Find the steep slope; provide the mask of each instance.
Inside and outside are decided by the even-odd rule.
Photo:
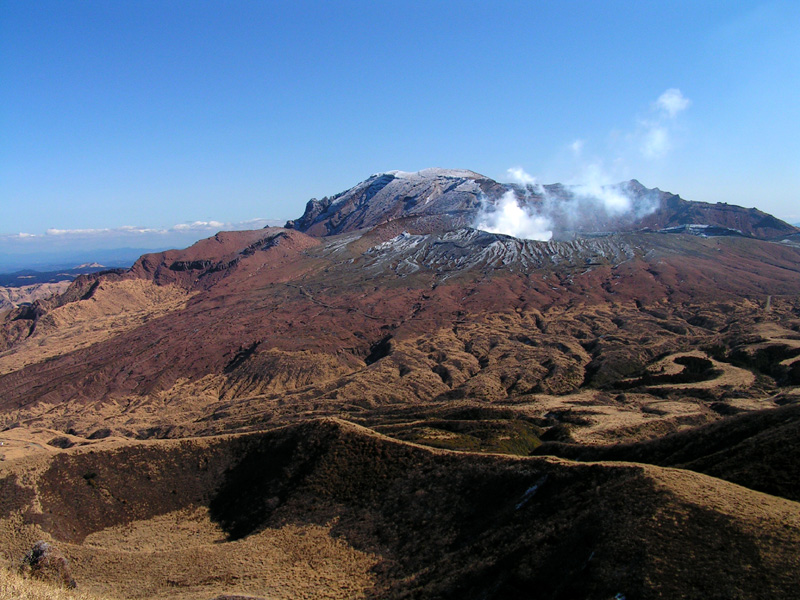
[[[581,597],[792,598],[799,581],[800,510],[797,503],[771,497],[699,474],[630,464],[582,464],[547,458],[517,459],[435,451],[393,441],[337,420],[320,420],[259,434],[190,441],[121,445],[64,451],[55,456],[1,466],[0,527],[11,555],[23,554],[35,538],[52,541],[72,562],[74,577],[82,588],[123,597],[197,598],[222,593],[287,598],[304,594],[316,597],[567,598]]]
[[[394,171],[374,175],[349,190],[329,198],[308,201],[304,215],[297,220],[288,222],[287,226],[315,236],[333,235],[375,226],[402,217],[415,216],[418,221],[436,223],[438,227],[450,228],[469,225],[479,209],[483,195],[498,196],[503,192],[502,186],[487,178],[471,171],[438,169],[429,169],[414,173]]]

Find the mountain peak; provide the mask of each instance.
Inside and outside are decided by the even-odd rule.
[[[498,198],[505,189],[502,185],[473,171],[457,169],[429,168],[417,172],[391,171],[375,174],[351,188],[332,197],[309,201],[303,214],[299,219],[287,222],[287,226],[314,236],[326,236],[371,227],[400,218],[412,217],[423,220],[437,220],[436,228],[452,228],[471,224],[485,197]]]
[[[448,169],[435,167],[433,168],[428,168],[415,172],[407,172],[399,170],[394,170],[376,174],[372,177],[378,177],[382,175],[391,175],[399,179],[408,179],[406,180],[433,178],[454,178],[477,179],[486,179],[486,177],[473,171],[464,169]]]

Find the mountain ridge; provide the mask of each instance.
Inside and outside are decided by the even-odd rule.
[[[661,229],[683,225],[706,225],[723,227],[763,239],[772,239],[798,233],[797,228],[761,211],[720,203],[714,204],[684,200],[680,196],[654,188],[647,188],[635,179],[613,185],[585,189],[585,186],[504,184],[472,171],[440,169],[427,169],[414,173],[391,171],[376,174],[347,190],[328,198],[310,200],[302,216],[287,222],[286,226],[316,236],[334,235],[374,226],[399,218],[415,217],[420,226],[438,216],[437,227],[457,228],[476,225],[482,210],[493,208],[504,194],[512,192],[519,203],[532,214],[552,214],[556,238],[609,231],[631,231],[644,228]],[[609,191],[622,194],[632,205],[621,214],[605,214],[595,205],[577,202]],[[569,203],[576,204],[571,210],[593,211],[591,218],[576,220],[573,215],[565,215],[562,206]]]

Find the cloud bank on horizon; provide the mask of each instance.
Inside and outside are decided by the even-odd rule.
[[[613,170],[606,169],[604,158],[584,159],[586,140],[578,139],[569,144],[570,153],[577,164],[577,174],[573,181],[567,182],[571,187],[572,197],[569,201],[553,197],[537,180],[520,167],[509,168],[507,172],[510,181],[520,185],[525,191],[521,202],[513,191],[508,191],[494,205],[486,200],[475,222],[475,227],[488,232],[504,234],[523,239],[547,241],[552,238],[556,221],[575,227],[599,214],[605,217],[627,218],[634,219],[643,217],[659,208],[654,202],[640,202],[636,207],[623,188],[617,185],[624,176],[626,157],[632,150],[647,161],[656,161],[668,155],[674,146],[673,140],[678,123],[678,116],[692,104],[678,88],[669,88],[653,102],[647,117],[639,117],[635,130],[620,137],[625,140],[624,147],[611,155]],[[535,194],[536,202],[531,201]]]
[[[203,238],[208,237],[222,230],[239,230],[258,229],[268,226],[282,225],[283,221],[259,218],[239,222],[227,223],[213,220],[179,223],[170,227],[123,226],[112,228],[91,228],[69,229],[49,228],[43,233],[24,232],[0,235],[0,270],[6,271],[37,267],[53,263],[59,254],[65,258],[96,253],[101,254],[105,251],[128,248],[152,251],[185,247]]]
[[[24,232],[13,234],[0,235],[0,241],[23,240],[83,239],[87,240],[108,238],[119,240],[123,238],[139,237],[153,235],[168,236],[176,234],[217,232],[223,230],[238,230],[257,229],[269,226],[283,225],[283,221],[259,218],[229,224],[215,220],[180,223],[170,227],[160,227],[123,226],[112,228],[88,228],[68,229],[48,228],[43,234],[36,234]]]

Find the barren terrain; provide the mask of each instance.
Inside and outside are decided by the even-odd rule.
[[[29,303],[41,298],[46,298],[50,296],[64,292],[71,282],[67,280],[55,283],[42,283],[12,287],[0,286],[0,314],[3,314],[12,309],[24,303]]]
[[[800,248],[781,240],[795,229],[755,210],[690,204],[676,196],[627,184],[640,200],[663,202],[645,228],[575,235],[541,243],[465,228],[479,193],[500,193],[505,188],[472,172],[435,172],[372,178],[340,196],[311,203],[292,227],[221,233],[188,248],[143,256],[130,270],[80,276],[62,295],[9,310],[0,321],[0,525],[4,560],[13,568],[38,539],[50,542],[64,555],[81,590],[107,598],[209,598],[223,594],[273,598],[615,598],[791,598],[798,586],[800,371]]]

